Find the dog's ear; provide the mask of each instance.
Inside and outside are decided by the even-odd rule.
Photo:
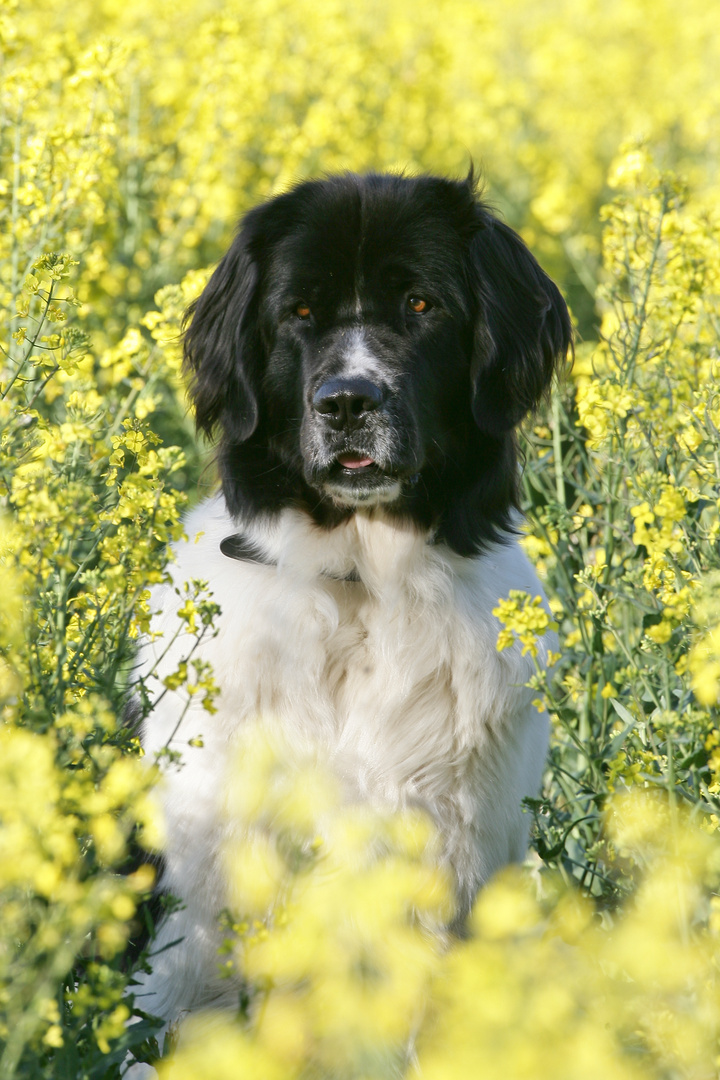
[[[216,268],[204,290],[185,314],[184,368],[189,380],[189,394],[195,409],[197,428],[210,436],[218,424],[232,440],[242,441],[250,437],[258,423],[257,389],[261,376],[263,352],[257,313],[257,291],[259,270],[255,252],[257,237],[257,211],[252,211],[245,219],[231,247]]]
[[[471,373],[473,387],[472,412],[480,429],[496,437],[515,427],[540,400],[549,387],[556,368],[572,349],[572,328],[568,309],[557,287],[541,268],[518,235],[483,208],[477,207],[480,226],[470,243],[476,291],[481,300],[476,323]]]

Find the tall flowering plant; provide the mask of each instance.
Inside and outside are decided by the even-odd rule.
[[[0,190],[5,209],[0,252],[0,825],[0,1076],[103,1076],[123,1059],[126,1044],[141,1042],[156,1029],[150,1019],[125,1032],[134,1005],[126,991],[133,972],[123,953],[154,881],[151,854],[161,843],[160,825],[149,795],[155,773],[142,762],[137,727],[147,704],[132,665],[138,634],[148,628],[148,585],[163,580],[167,545],[181,534],[185,450],[162,442],[151,420],[160,411],[178,428],[183,421],[177,388],[178,318],[199,283],[193,278],[158,295],[159,306],[142,325],[126,331],[111,347],[94,326],[92,291],[97,282],[97,247],[88,239],[108,212],[114,175],[107,157],[115,134],[111,108],[117,94],[117,57],[111,50],[94,56],[66,91],[74,107],[70,121],[52,113],[53,81],[39,69],[10,72],[2,87],[2,146],[13,150]],[[210,628],[216,607],[203,596],[201,583],[188,583],[186,618],[177,630],[188,637],[187,665],[174,676],[177,687],[200,695],[211,710],[214,687],[209,672],[191,665],[195,642]],[[135,698],[134,723],[126,723],[129,701]],[[43,84],[49,96],[41,103],[35,95]]]
[[[598,295],[603,322],[598,345],[580,347],[574,372],[554,398],[548,421],[533,428],[524,486],[530,515],[526,547],[540,560],[561,634],[561,650],[548,692],[556,731],[546,797],[537,805],[539,853],[601,896],[612,896],[624,877],[602,830],[602,809],[613,790],[635,786],[664,789],[672,803],[688,803],[712,829],[718,822],[718,707],[719,695],[717,581],[720,568],[718,474],[720,451],[719,340],[720,226],[716,208],[689,200],[679,181],[658,173],[644,149],[635,147],[618,159],[610,179],[618,193],[604,210],[603,283]]]

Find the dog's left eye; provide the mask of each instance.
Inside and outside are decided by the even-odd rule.
[[[308,304],[304,302],[301,302],[296,305],[295,310],[295,314],[301,319],[309,319],[311,312],[310,308]]]
[[[410,296],[407,300],[407,306],[414,314],[421,314],[429,310],[430,306],[429,302],[423,298],[418,296]]]

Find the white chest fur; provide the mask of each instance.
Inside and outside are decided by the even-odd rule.
[[[346,785],[350,796],[393,807],[419,801],[437,820],[457,882],[460,909],[467,909],[478,887],[498,867],[525,854],[529,823],[520,802],[538,791],[547,746],[548,718],[536,711],[526,685],[534,666],[516,647],[497,653],[498,624],[491,610],[512,589],[542,592],[531,566],[515,542],[494,546],[479,558],[467,559],[383,518],[358,515],[332,532],[320,530],[299,512],[285,511],[274,525],[240,525],[229,518],[220,498],[199,507],[186,523],[188,541],[178,546],[172,575],[177,584],[204,578],[221,606],[217,635],[199,648],[203,658],[211,662],[220,691],[217,714],[211,716],[194,704],[182,715],[184,703],[176,693],[167,693],[144,725],[143,742],[149,759],[164,745],[182,752],[183,768],[169,768],[163,796],[168,835],[166,884],[187,902],[185,920],[210,920],[223,904],[223,887],[215,857],[223,827],[221,802],[234,741],[250,721],[278,724],[291,745],[320,747]],[[192,643],[186,634],[166,648],[177,627],[178,596],[168,586],[153,593],[152,607],[162,609],[153,626],[164,631],[164,639],[144,647],[143,662],[161,681]],[[239,530],[261,549],[269,564],[236,561],[221,554],[220,541]],[[201,736],[203,747],[188,745]]]

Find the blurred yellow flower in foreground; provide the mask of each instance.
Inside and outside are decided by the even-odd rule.
[[[273,886],[239,894],[260,906],[233,912],[229,942],[236,971],[246,979],[245,1003],[236,1016],[213,1014],[195,1018],[181,1029],[177,1054],[160,1071],[169,1080],[251,1076],[413,1077],[446,1080],[460,1076],[521,1080],[640,1080],[668,1075],[709,1077],[720,1031],[719,943],[711,900],[720,880],[720,844],[664,797],[637,792],[614,798],[606,816],[607,841],[620,859],[632,860],[637,877],[633,896],[618,911],[599,913],[591,902],[557,877],[538,880],[526,869],[512,867],[502,872],[479,894],[466,940],[454,940],[441,927],[449,912],[448,884],[434,864],[438,854],[431,825],[418,813],[391,816],[328,800],[329,780],[312,822],[310,792],[297,824],[283,809],[284,798],[271,798],[271,810],[251,809],[245,823],[247,834],[230,845],[226,856],[240,879],[257,871],[257,827],[264,837],[262,878]],[[289,794],[309,766],[282,760],[282,749],[255,739],[253,761],[262,758]],[[239,764],[239,785],[253,777]]]

